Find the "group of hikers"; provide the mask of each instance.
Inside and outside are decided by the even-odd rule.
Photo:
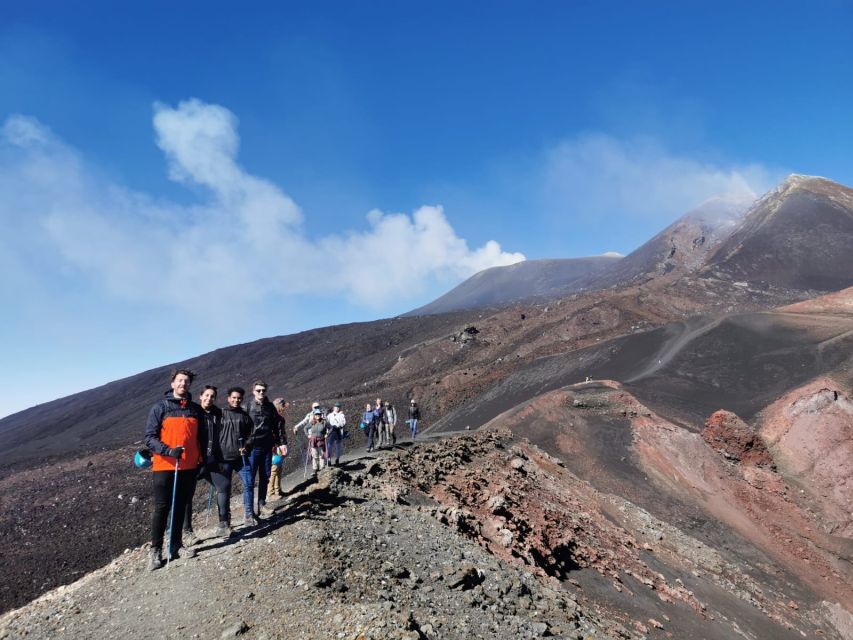
[[[196,374],[186,369],[177,369],[171,373],[170,389],[150,410],[146,425],[144,442],[147,448],[136,455],[137,466],[152,468],[154,500],[148,568],[154,570],[164,565],[163,542],[168,523],[168,546],[165,561],[196,556],[192,547],[198,540],[192,525],[193,498],[198,480],[203,479],[211,484],[211,497],[215,492],[219,519],[213,536],[224,537],[232,534],[230,508],[232,477],[236,471],[242,480],[244,516],[240,526],[250,527],[259,524],[258,518],[273,515],[266,499],[276,500],[285,496],[281,486],[283,462],[288,453],[284,413],[289,404],[281,397],[271,401],[267,397],[268,385],[261,379],[253,383],[251,396],[244,405],[245,390],[237,385],[228,389],[225,407],[216,406],[218,389],[206,384],[195,404],[189,390]],[[309,412],[292,428],[295,435],[302,429],[307,438],[306,465],[309,455],[314,475],[326,466],[339,466],[344,440],[350,434],[340,401],[328,413],[315,401]],[[396,444],[397,411],[391,402],[377,398],[375,404],[367,403],[358,427],[366,432],[368,452]],[[420,410],[413,398],[408,411],[411,437],[416,439]],[[254,498],[257,485],[257,512]]]

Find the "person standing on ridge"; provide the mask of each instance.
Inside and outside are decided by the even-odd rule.
[[[216,387],[211,385],[206,385],[199,397],[199,404],[203,410],[204,420],[204,427],[208,444],[198,475],[192,482],[192,486],[189,490],[186,506],[186,510],[183,525],[182,542],[187,547],[194,546],[199,540],[193,530],[192,519],[193,501],[198,479],[210,479],[208,464],[211,460],[211,448],[213,440],[212,434],[217,433],[222,416],[222,412],[215,404],[218,391]]]
[[[226,405],[222,411],[217,431],[210,434],[211,444],[210,448],[212,460],[210,471],[211,481],[216,490],[216,494],[219,522],[214,532],[215,537],[223,537],[231,534],[231,521],[230,504],[233,472],[242,470],[243,464],[243,457],[241,453],[242,444],[248,440],[254,427],[252,420],[242,407],[242,403],[245,392],[243,388],[237,386],[227,389]],[[253,505],[253,487],[244,485],[244,512],[251,514]]]
[[[240,453],[246,456],[248,464],[241,469],[241,478],[245,485],[254,488],[256,475],[258,479],[257,489],[258,495],[258,514],[262,516],[272,515],[272,510],[266,507],[266,496],[272,464],[272,457],[276,449],[281,446],[286,446],[286,437],[283,427],[283,420],[267,397],[268,385],[262,380],[256,380],[253,384],[253,396],[249,401],[246,410],[253,423],[253,431]],[[245,513],[245,524],[254,524],[254,512],[253,508]]]
[[[386,441],[391,449],[396,443],[395,427],[397,420],[396,410],[391,402],[386,400],[384,412],[385,420]]]
[[[312,469],[315,475],[325,467],[326,457],[326,444],[327,426],[320,408],[313,409],[311,421],[308,428],[309,446],[311,453],[312,465]]]
[[[335,459],[334,466],[339,466],[342,449],[342,444],[346,422],[344,413],[341,409],[341,402],[336,402],[331,413],[327,414],[327,421],[329,430],[326,449],[328,462],[331,467],[333,454]]]
[[[279,447],[276,453],[281,459],[278,465],[275,463],[276,457],[274,456],[272,465],[268,490],[267,494],[270,499],[276,500],[282,498],[284,495],[281,485],[281,471],[284,461],[284,456],[287,452],[286,448]],[[281,418],[282,423],[282,433],[285,433],[285,411],[287,404],[283,398],[277,398],[273,401],[273,405]]]
[[[409,420],[408,420],[411,432],[412,439],[416,439],[418,422],[420,418],[420,410],[417,405],[416,401],[413,398],[410,402],[410,405],[408,413],[409,415]]]
[[[154,570],[163,566],[162,549],[167,520],[171,509],[172,517],[168,554],[170,560],[182,557],[190,558],[196,555],[194,551],[183,547],[181,535],[188,493],[193,484],[207,446],[203,425],[204,421],[203,410],[191,400],[190,387],[195,374],[187,369],[179,369],[172,372],[169,392],[152,406],[147,418],[144,440],[147,447],[152,452],[153,504],[151,539],[151,549],[148,561],[148,570]]]
[[[362,416],[362,422],[365,426],[364,428],[367,439],[367,452],[373,451],[374,445],[374,437],[376,430],[376,424],[377,416],[370,403],[365,404],[365,410]]]
[[[376,417],[375,423],[376,435],[378,442],[377,448],[381,449],[385,446],[386,424],[387,419],[386,419],[384,407],[381,398],[377,398],[373,410]]]

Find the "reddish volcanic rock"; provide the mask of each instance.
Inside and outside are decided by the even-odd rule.
[[[718,410],[709,417],[702,432],[702,438],[714,449],[729,459],[749,465],[762,466],[773,466],[773,460],[759,436],[743,421],[736,414],[723,410]]]

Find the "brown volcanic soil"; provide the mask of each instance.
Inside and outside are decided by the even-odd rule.
[[[713,640],[818,637],[840,640],[846,636],[838,629],[849,617],[840,606],[795,598],[791,585],[761,583],[726,559],[727,549],[715,549],[661,521],[629,501],[600,492],[532,444],[505,431],[488,431],[415,446],[320,474],[319,482],[299,485],[264,526],[224,541],[211,539],[199,545],[200,556],[152,573],[143,570],[145,548],[126,553],[107,567],[0,618],[0,638],[37,637],[104,638],[128,635],[154,637],[213,637],[400,638],[611,638],[699,637]]]
[[[850,540],[827,534],[821,529],[822,514],[812,512],[783,476],[767,468],[728,461],[698,435],[661,418],[613,382],[582,384],[545,394],[496,418],[489,426],[505,426],[539,444],[599,490],[622,496],[672,526],[680,535],[694,538],[716,553],[720,563],[711,563],[698,572],[717,587],[723,586],[743,599],[740,607],[761,609],[768,617],[786,626],[791,601],[804,618],[813,619],[835,604],[853,618],[853,572]],[[683,578],[685,549],[669,549],[668,567],[657,569],[666,575],[670,571]],[[691,589],[702,603],[711,596],[702,590],[708,585],[692,584]],[[772,633],[758,637],[779,637]]]

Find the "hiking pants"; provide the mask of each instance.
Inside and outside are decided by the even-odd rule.
[[[196,474],[191,481],[191,487],[188,488],[188,494],[186,502],[184,519],[183,522],[183,532],[193,532],[192,518],[193,508],[193,500],[197,485],[198,478]]]
[[[216,495],[219,520],[220,523],[230,523],[230,505],[232,481],[232,474],[234,470],[240,470],[242,467],[242,462],[238,460],[230,463],[215,463],[212,467],[210,473],[211,481],[216,490]]]
[[[367,438],[367,446],[368,450],[374,449],[374,438],[376,427],[372,424],[368,424],[365,430]]]
[[[265,504],[268,485],[272,462],[272,454],[271,450],[251,449],[247,457],[247,464],[240,471],[240,476],[244,486],[244,514],[254,514],[254,479],[257,474],[258,480],[258,509],[262,508]]]
[[[283,495],[281,484],[281,465],[275,465],[274,463],[271,467],[271,471],[267,495],[270,496],[279,496]]]
[[[152,517],[152,534],[151,538],[152,548],[162,549],[164,536],[167,532],[167,524],[172,506],[172,496],[175,479],[175,471],[152,471],[154,505]],[[179,549],[182,545],[181,533],[187,501],[190,496],[190,491],[194,489],[197,469],[177,471],[177,485],[175,490],[174,521],[171,526],[172,539],[171,543],[172,549]]]
[[[326,442],[327,459],[328,459],[330,463],[333,458],[339,461],[342,451],[342,434],[341,430],[337,428],[333,428],[327,437]]]

